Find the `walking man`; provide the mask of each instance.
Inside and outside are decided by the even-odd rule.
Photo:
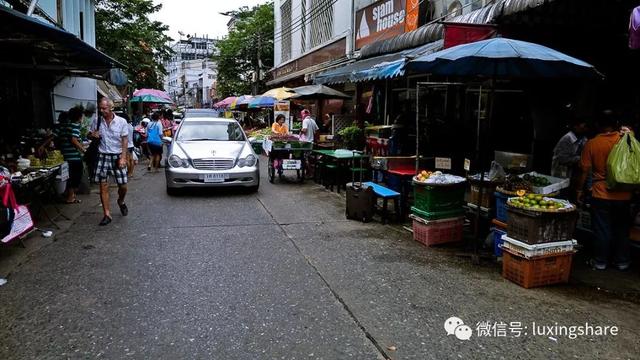
[[[110,203],[108,179],[109,175],[113,176],[118,186],[118,196],[117,203],[123,216],[127,216],[128,209],[125,203],[125,198],[127,191],[127,170],[128,148],[128,124],[123,118],[116,116],[113,112],[113,102],[107,98],[102,98],[99,104],[99,110],[102,115],[102,117],[93,123],[91,128],[93,137],[99,139],[98,157],[95,172],[95,181],[100,184],[100,196],[104,214],[103,220],[98,225],[103,226],[108,225],[112,220],[112,216],[110,210]]]

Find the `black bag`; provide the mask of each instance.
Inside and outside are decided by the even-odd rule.
[[[363,173],[360,171],[360,181],[356,183],[352,171],[352,183],[347,184],[346,195],[346,219],[360,220],[363,222],[367,222],[371,221],[375,212],[376,202],[376,197],[372,187],[363,187],[362,179]],[[360,166],[362,169],[362,158],[360,158]],[[362,153],[354,151],[354,160],[356,153]]]
[[[98,150],[100,142],[100,138],[93,138],[86,151],[85,150],[84,159],[85,163],[87,164],[89,169],[93,169],[97,162],[98,154]],[[97,126],[96,131],[99,131],[102,118],[98,117],[97,122]]]
[[[15,216],[15,211],[11,208],[7,207],[0,202],[0,240],[9,234],[10,234]]]

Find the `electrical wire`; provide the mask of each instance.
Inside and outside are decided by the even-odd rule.
[[[296,24],[292,24],[285,29],[282,29],[278,32],[274,32],[274,39],[282,36],[285,32],[289,32],[293,33],[298,30],[310,23],[314,19],[321,15],[325,11],[332,7],[336,3],[340,0],[331,0],[326,6],[314,8],[307,12],[304,22],[300,21],[298,20]],[[300,20],[301,20],[302,16],[301,15]]]

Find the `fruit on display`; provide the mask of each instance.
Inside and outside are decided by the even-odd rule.
[[[270,135],[271,135],[271,129],[267,128],[256,130],[251,131],[248,133],[248,137],[253,138],[255,138],[255,140],[262,140],[266,137]]]
[[[432,174],[432,172],[431,171],[421,170],[414,178],[415,181],[422,182],[426,182],[426,181]]]
[[[508,204],[513,207],[527,210],[538,211],[555,212],[571,210],[575,207],[568,202],[552,198],[545,197],[542,195],[532,193],[521,196],[508,199]]]
[[[544,187],[552,184],[551,183],[546,177],[532,175],[530,174],[526,174],[522,176],[524,180],[532,184],[532,186],[537,187]]]
[[[55,150],[48,153],[46,158],[44,162],[44,166],[47,167],[53,167],[61,164],[64,162],[64,158],[60,151],[56,150]]]
[[[504,190],[511,192],[517,192],[524,189],[525,193],[531,191],[531,184],[523,178],[516,175],[509,175],[504,184],[500,187]]]
[[[30,161],[30,167],[37,168],[42,166],[40,159],[32,155],[31,155],[27,157]]]

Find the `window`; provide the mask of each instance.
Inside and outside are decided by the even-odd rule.
[[[306,50],[306,31],[307,15],[306,6],[307,0],[301,0],[301,5],[300,3],[301,11],[300,27],[301,37],[301,53],[304,53]]]
[[[311,0],[311,9],[312,14],[310,17],[310,41],[311,49],[330,41],[333,35],[333,5],[335,1],[331,0]]]
[[[244,141],[245,139],[242,130],[237,123],[215,122],[189,121],[182,124],[179,131],[177,140],[186,141]]]
[[[285,62],[291,59],[292,47],[292,37],[291,30],[292,32],[291,11],[291,0],[286,0],[281,6],[281,27],[280,31],[281,45],[281,61]]]
[[[447,19],[449,19],[462,15],[463,9],[462,4],[458,1],[454,1],[449,7],[447,11]]]

